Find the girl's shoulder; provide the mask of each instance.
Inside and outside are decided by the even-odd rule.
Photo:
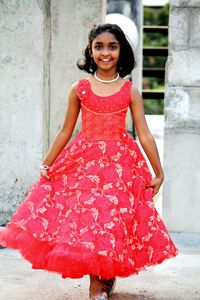
[[[78,88],[82,85],[87,85],[90,83],[88,82],[89,80],[88,76],[87,78],[80,78],[77,82],[77,88]]]
[[[87,85],[87,80],[84,78],[82,78],[72,84],[70,90],[74,92],[78,93],[78,92],[82,85],[83,86]]]
[[[82,100],[85,98],[88,93],[90,89],[90,87],[89,83],[88,78],[82,78],[80,79],[75,83],[76,89],[77,94],[79,99]]]

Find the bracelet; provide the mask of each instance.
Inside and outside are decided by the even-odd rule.
[[[50,167],[47,165],[42,165],[38,168],[41,170],[41,169],[48,170]]]

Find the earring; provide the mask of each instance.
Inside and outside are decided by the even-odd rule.
[[[92,73],[94,73],[96,64],[95,63],[91,55],[91,59],[89,65],[89,71]]]

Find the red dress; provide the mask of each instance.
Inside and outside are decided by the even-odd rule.
[[[60,273],[64,277],[79,278],[87,274],[93,274],[107,279],[117,276],[125,277],[137,273],[148,266],[157,264],[168,258],[176,256],[178,252],[154,206],[151,188],[145,189],[145,185],[151,182],[152,177],[142,154],[137,144],[125,129],[125,118],[130,102],[131,83],[127,80],[119,91],[110,96],[101,97],[94,94],[87,79],[81,79],[78,85],[78,95],[81,102],[82,120],[82,130],[72,142],[61,152],[48,172],[51,179],[50,181],[42,177],[31,187],[27,196],[16,211],[8,224],[0,233],[0,244],[20,251],[24,258],[32,263],[32,268],[45,270]]]

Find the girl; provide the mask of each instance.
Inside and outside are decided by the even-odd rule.
[[[163,223],[154,206],[152,197],[157,194],[162,183],[164,176],[155,142],[146,124],[141,96],[134,85],[123,78],[130,73],[135,65],[134,54],[122,30],[117,25],[105,24],[93,28],[89,35],[89,43],[85,51],[84,63],[78,62],[78,67],[91,75],[87,78],[73,84],[69,96],[69,104],[67,113],[62,127],[55,138],[40,168],[40,177],[30,190],[28,195],[15,213],[7,226],[0,234],[1,245],[18,249],[25,258],[31,262],[34,269],[42,269],[62,274],[62,277],[78,278],[90,274],[90,299],[105,300],[110,296],[114,285],[116,276],[126,277],[137,273],[148,266],[154,265],[176,255],[177,251]],[[125,122],[126,112],[130,106],[132,115],[140,142],[151,164],[155,174],[153,179],[137,144],[127,133],[125,129]],[[78,135],[69,145],[65,147],[71,136],[80,110],[82,114],[82,130]]]

